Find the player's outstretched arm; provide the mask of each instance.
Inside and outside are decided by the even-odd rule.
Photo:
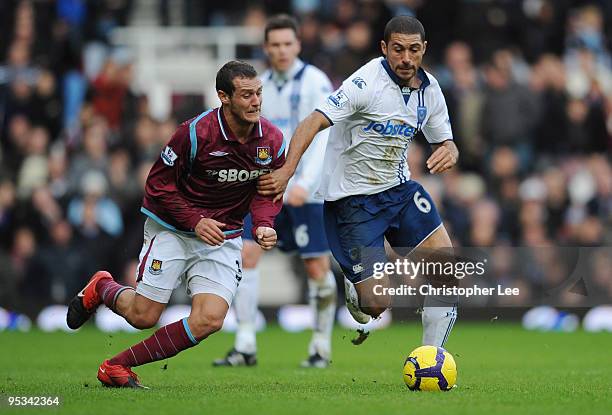
[[[438,144],[432,144],[433,152],[427,161],[426,164],[431,174],[440,173],[450,169],[457,163],[459,154],[458,149],[453,140],[448,140]]]
[[[289,180],[294,173],[302,156],[311,143],[317,133],[331,126],[330,121],[321,113],[317,111],[313,111],[310,115],[303,120],[298,126],[292,137],[287,157],[284,165],[271,173],[260,177],[257,184],[258,192],[264,196],[275,196],[274,201],[281,199]]]

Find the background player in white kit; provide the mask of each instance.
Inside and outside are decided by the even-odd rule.
[[[331,334],[335,318],[337,288],[334,276],[330,269],[329,251],[323,223],[323,200],[313,196],[319,186],[328,131],[318,133],[309,149],[304,154],[287,188],[283,209],[274,223],[279,236],[278,247],[285,251],[298,251],[303,261],[308,278],[309,298],[315,317],[315,326],[309,348],[309,357],[301,365],[305,367],[327,367],[331,353]],[[332,91],[331,83],[325,74],[314,66],[305,63],[298,58],[300,51],[297,21],[288,15],[278,15],[271,18],[266,24],[264,49],[270,64],[271,69],[262,74],[263,98],[262,114],[281,130],[287,139],[291,137],[299,122],[325,101]],[[230,350],[225,358],[216,360],[214,364],[220,366],[251,366],[256,364],[256,321],[259,274],[257,266],[263,250],[245,235],[243,251],[243,277],[234,301],[238,325],[234,348]],[[247,216],[245,226],[249,226]]]
[[[415,17],[397,16],[387,23],[381,47],[384,57],[373,59],[350,76],[328,100],[301,123],[293,135],[285,166],[259,179],[258,188],[262,195],[276,194],[280,198],[303,153],[317,133],[331,126],[325,157],[322,183],[319,191],[325,197],[325,219],[328,242],[346,277],[347,306],[356,320],[362,324],[379,315],[389,306],[389,298],[375,295],[372,288],[381,282],[373,278],[373,262],[385,262],[384,239],[393,247],[419,247],[419,251],[451,249],[451,242],[431,198],[421,185],[410,179],[406,158],[409,145],[418,131],[422,131],[434,151],[426,163],[431,173],[440,173],[454,166],[458,158],[458,150],[454,143],[446,104],[439,85],[435,78],[420,67],[427,46],[424,27]],[[424,344],[443,346],[456,319],[457,296],[426,296],[422,316]]]

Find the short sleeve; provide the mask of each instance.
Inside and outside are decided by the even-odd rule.
[[[368,100],[368,94],[367,87],[364,82],[356,82],[353,80],[347,80],[343,82],[342,86],[326,98],[327,99],[315,109],[325,115],[332,124],[342,121],[357,113],[361,112],[366,107]]]
[[[426,123],[422,128],[423,134],[429,143],[434,144],[453,139],[451,126],[445,99],[439,87],[435,92],[434,98],[435,102],[432,113]]]

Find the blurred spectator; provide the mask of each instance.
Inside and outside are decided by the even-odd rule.
[[[15,225],[15,206],[16,198],[15,193],[16,193],[14,184],[11,180],[4,178],[0,180],[0,253],[4,250],[8,250],[11,242],[11,238]]]
[[[81,194],[70,201],[67,208],[67,216],[70,222],[75,226],[79,227],[87,233],[98,233],[97,227],[101,228],[105,233],[117,237],[123,232],[123,222],[120,209],[114,201],[106,196],[108,189],[108,185],[107,180],[104,175],[99,172],[93,171],[89,171],[82,177],[81,184]]]
[[[99,117],[94,117],[86,127],[84,132],[83,143],[83,151],[76,154],[73,159],[70,168],[69,178],[70,184],[70,189],[74,192],[78,191],[84,174],[90,171],[94,170],[106,175],[108,167],[108,150],[109,132],[106,121]]]
[[[445,93],[450,116],[453,120],[453,131],[455,139],[461,144],[461,155],[460,162],[462,167],[477,170],[484,156],[483,152],[485,145],[481,132],[482,122],[481,118],[484,96],[478,72],[472,61],[471,50],[465,42],[453,42],[447,47],[445,55],[445,65],[435,72]]]
[[[346,29],[346,44],[334,57],[334,69],[336,74],[341,78],[351,74],[362,66],[366,62],[379,55],[378,50],[372,50],[373,44],[371,30],[368,24],[365,20],[356,20],[349,25]]]
[[[104,65],[98,77],[93,81],[92,88],[92,102],[94,110],[106,120],[110,128],[114,131],[119,130],[124,99],[127,93],[129,83],[131,79],[131,65],[117,63],[112,59],[108,59]]]
[[[91,260],[91,253],[96,251],[85,251],[83,246],[74,238],[71,226],[64,220],[59,220],[51,226],[49,241],[41,246],[32,260],[30,280],[26,280],[26,284],[39,285],[49,296],[46,300],[55,303],[67,303],[72,297],[87,281],[98,265]]]
[[[518,154],[521,169],[525,169],[531,160],[532,156],[531,150],[532,132],[537,120],[537,109],[534,95],[525,87],[514,82],[508,68],[501,68],[490,63],[485,69],[485,77],[487,85],[484,92],[484,100],[481,118],[483,139],[490,142],[492,146],[508,145]]]
[[[4,254],[2,260],[3,267],[0,268],[0,281],[3,286],[2,295],[3,299],[8,304],[23,305],[20,300],[22,296],[15,295],[18,289],[20,293],[45,295],[44,286],[39,288],[36,284],[30,286],[26,282],[29,277],[34,275],[30,270],[30,266],[31,260],[35,253],[37,246],[35,236],[29,228],[25,227],[21,227],[16,230],[10,251]],[[5,295],[4,289],[7,290]]]
[[[34,188],[44,185],[46,183],[48,175],[48,168],[47,149],[49,142],[49,136],[47,130],[42,127],[36,127],[31,129],[25,148],[25,157],[21,165],[17,178],[17,193],[19,198],[24,199],[30,197]]]

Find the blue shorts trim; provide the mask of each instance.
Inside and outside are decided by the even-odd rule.
[[[442,221],[431,197],[419,183],[409,180],[409,181],[377,194],[352,196],[324,204],[324,217],[329,245],[333,255],[340,265],[347,278],[353,283],[358,283],[372,276],[374,263],[388,261],[384,248],[384,242],[386,238],[392,247],[408,248],[407,253],[422,242],[441,226]]]
[[[323,219],[323,205],[319,203],[311,203],[298,207],[284,206],[279,214],[276,218],[274,227],[277,232],[278,238],[277,247],[285,252],[291,252],[298,251],[302,258],[310,258],[328,255],[329,249]],[[250,214],[245,217],[243,226],[246,231],[242,237],[246,240],[253,240],[250,230],[252,227],[252,222]]]

